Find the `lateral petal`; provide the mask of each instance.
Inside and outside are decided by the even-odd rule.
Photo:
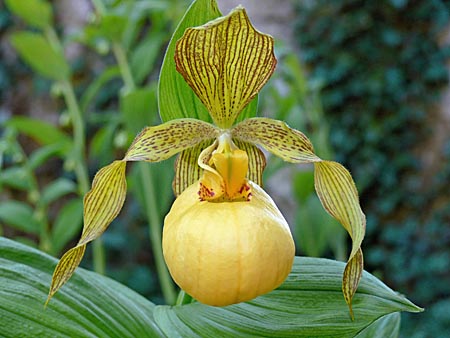
[[[203,141],[216,138],[219,133],[218,129],[209,123],[194,119],[187,118],[181,119],[171,120],[160,125],[144,128],[141,132],[135,139],[126,153],[124,160],[129,161],[137,161],[158,162],[167,159],[176,154],[186,149],[194,146]]]
[[[52,297],[70,278],[83,257],[87,243],[99,237],[107,228],[112,221],[119,213],[125,200],[126,194],[126,181],[125,176],[126,162],[122,161],[116,161],[103,168],[96,174],[92,185],[92,189],[85,195],[84,202],[84,225],[81,237],[77,245],[73,248],[66,252],[58,263],[54,271],[46,305]]]
[[[331,215],[339,221],[344,227],[352,238],[352,250],[345,269],[343,279],[343,291],[344,297],[349,307],[351,316],[353,317],[351,303],[353,296],[357,289],[363,270],[363,257],[361,249],[361,245],[365,234],[366,222],[365,216],[360,207],[357,190],[350,174],[342,165],[336,162],[328,161],[314,163],[315,169],[315,185],[316,191],[323,206],[327,211]]]
[[[252,25],[243,7],[238,6],[226,16],[219,18],[199,27],[187,29],[182,37],[177,43],[175,53],[175,60],[177,69],[207,108],[215,124],[222,128],[229,128],[243,109],[257,94],[270,77],[275,69],[276,61],[273,50],[273,37],[258,32]]]
[[[268,118],[250,118],[239,123],[231,129],[232,137],[242,141],[258,145],[264,148],[270,152],[286,161],[296,163],[308,163],[321,161],[321,159],[314,154],[313,146],[307,137],[299,131],[291,128],[284,122]]]

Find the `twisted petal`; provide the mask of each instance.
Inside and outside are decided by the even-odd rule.
[[[315,162],[315,185],[316,191],[322,204],[329,214],[338,220],[344,227],[351,237],[353,242],[352,249],[347,265],[344,272],[343,283],[343,291],[344,297],[349,307],[352,318],[353,316],[351,302],[353,296],[356,291],[363,269],[363,257],[361,249],[361,244],[364,237],[366,221],[365,216],[360,208],[358,196],[356,188],[350,173],[341,164],[331,161]]]
[[[243,109],[256,95],[272,74],[276,65],[276,61],[273,51],[273,38],[255,30],[251,24],[244,9],[239,6],[228,15],[217,19],[199,27],[187,29],[177,44],[175,54],[175,60],[177,69],[206,107],[215,123],[222,128],[229,128]]]
[[[335,218],[340,222],[350,235],[353,241],[352,250],[344,272],[343,281],[343,291],[344,297],[349,307],[350,313],[353,319],[351,303],[353,296],[356,291],[363,269],[363,257],[361,249],[361,245],[365,232],[365,216],[360,207],[357,191],[350,173],[341,165],[335,162],[322,160],[315,154],[311,143],[305,135],[298,131],[289,127],[283,122],[266,118],[252,118],[244,121],[236,125],[231,131],[232,137],[240,140],[258,145],[287,161],[295,163],[314,163],[315,171],[315,188],[323,207]]]
[[[177,197],[188,187],[199,180],[201,176],[203,169],[198,165],[197,161],[202,151],[212,144],[214,142],[211,140],[208,140],[201,142],[194,147],[183,150],[178,157],[175,163],[175,174],[172,186],[174,192]]]
[[[136,138],[130,147],[123,161],[116,161],[100,170],[96,175],[93,181],[92,188],[86,195],[84,199],[84,225],[81,237],[77,245],[64,254],[55,269],[47,301],[68,281],[81,261],[87,244],[100,236],[119,213],[123,205],[126,194],[126,181],[125,177],[126,161],[135,161],[140,160],[154,162],[164,160],[185,149],[196,145],[205,140],[214,139],[218,132],[216,128],[207,123],[192,119],[173,120],[158,126],[145,128]]]
[[[70,278],[83,257],[87,243],[99,237],[118,214],[123,206],[126,194],[126,183],[125,174],[126,162],[122,161],[116,161],[111,164],[101,169],[96,175],[93,181],[92,188],[86,195],[84,199],[84,228],[80,239],[77,245],[65,253],[54,270],[51,285],[46,305],[51,298]]]
[[[128,150],[124,159],[127,161],[139,161],[158,162],[167,159],[176,154],[188,148],[193,147],[205,140],[216,138],[219,132],[215,127],[208,123],[194,119],[187,118],[168,121],[163,124],[151,127],[147,127],[137,136]]]

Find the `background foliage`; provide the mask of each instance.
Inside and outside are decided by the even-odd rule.
[[[450,55],[450,46],[438,43],[439,34],[450,25],[450,5],[448,1],[346,1],[302,1],[297,3],[296,35],[304,62],[309,66],[311,78],[322,83],[321,93],[326,119],[330,124],[330,140],[338,160],[344,163],[351,171],[359,188],[361,200],[368,218],[365,246],[365,259],[370,271],[375,271],[394,288],[408,294],[428,310],[420,318],[407,315],[402,327],[407,337],[441,336],[450,329],[448,314],[450,310],[450,250],[450,197],[449,193],[450,171],[450,140],[448,130],[442,143],[430,143],[440,123],[434,109],[441,96],[441,91],[448,82],[448,62]],[[422,156],[431,154],[437,165],[432,168],[426,166]]]

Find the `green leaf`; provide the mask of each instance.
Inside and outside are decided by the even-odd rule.
[[[128,131],[134,135],[141,131],[145,127],[153,124],[156,113],[156,96],[155,89],[150,87],[146,87],[133,90],[121,95],[120,98],[120,109],[123,114],[124,121]]]
[[[47,1],[37,0],[4,0],[9,10],[22,19],[29,25],[37,28],[44,29],[52,24],[53,18],[53,14],[51,5]]]
[[[38,222],[34,219],[33,214],[33,209],[28,205],[24,203],[16,201],[5,201],[0,204],[0,220],[9,225],[19,230],[24,231],[28,233],[38,234],[40,230],[40,226]]]
[[[283,337],[353,337],[373,323],[381,316],[400,311],[421,312],[419,308],[402,296],[394,292],[373,276],[365,271],[358,290],[353,300],[353,306],[355,321],[351,320],[341,292],[341,278],[345,264],[325,259],[307,258],[296,257],[293,269],[287,280],[279,289],[249,302],[225,307],[212,307],[197,303],[174,307],[164,306],[155,307],[154,317],[157,323],[168,337]]]
[[[62,53],[54,48],[46,39],[43,34],[25,31],[17,32],[12,34],[10,39],[13,46],[17,51],[23,60],[36,72],[45,77],[55,80],[67,80],[70,75],[70,69]]]
[[[51,279],[51,275],[57,261],[53,258],[39,251],[4,238],[0,238],[0,319],[1,335],[7,337],[109,337],[113,338],[134,337],[158,337],[162,336],[152,317],[154,305],[133,291],[118,283],[108,278],[82,269],[78,269],[76,275],[55,297],[44,310],[44,305]]]
[[[160,74],[159,81],[158,103],[160,116],[163,122],[174,119],[187,117],[199,119],[211,123],[212,121],[207,110],[180,74],[176,70],[174,58],[176,41],[183,35],[186,28],[202,25],[222,15],[218,8],[215,0],[196,0],[191,5],[180,22],[172,37],[166,52]],[[237,121],[241,121],[245,118],[256,116],[258,101],[256,96],[240,114]]]
[[[32,182],[27,170],[23,167],[11,167],[0,171],[0,184],[8,186],[16,189],[23,190],[28,190],[32,187]]]
[[[69,150],[65,146],[64,142],[57,142],[59,143],[50,144],[41,147],[34,151],[30,156],[28,160],[28,165],[32,171],[36,169],[50,158],[54,156],[64,156],[67,150]]]
[[[158,31],[154,32],[153,31],[148,34],[146,38],[141,41],[131,52],[130,57],[130,63],[131,71],[136,83],[140,84],[149,74],[153,69],[157,59],[160,54],[163,43],[165,43],[166,34]]]
[[[16,128],[20,132],[30,137],[40,144],[43,145],[50,145],[60,143],[61,150],[61,154],[64,154],[67,150],[71,148],[72,141],[70,137],[65,133],[61,131],[54,125],[44,121],[27,117],[22,116],[18,116],[10,119],[5,123],[7,126]]]
[[[90,336],[105,337],[314,337],[354,337],[365,329],[372,333],[370,326],[375,325],[382,332],[393,326],[388,314],[400,311],[418,312],[422,310],[372,276],[365,272],[354,300],[355,321],[351,321],[341,293],[341,277],[345,264],[324,259],[304,258],[296,257],[292,272],[285,283],[278,289],[253,301],[225,307],[213,307],[195,303],[179,306],[155,306],[150,302],[124,286],[103,276],[78,268],[72,279],[59,291],[44,312],[43,306],[56,260],[46,254],[4,238],[0,238],[0,282],[1,287],[0,318],[1,333],[8,337],[31,336],[50,337],[59,336],[82,337]]]
[[[397,313],[392,313],[384,316],[378,319],[359,333],[355,338],[370,338],[374,337],[393,338],[397,338],[399,335],[401,317],[400,313],[396,312]]]
[[[83,203],[81,198],[75,198],[68,202],[62,207],[57,216],[54,223],[52,230],[52,249],[55,254],[59,253],[66,244],[80,232],[82,227],[83,213]]]
[[[199,119],[208,122],[212,122],[207,110],[183,78],[176,70],[174,58],[176,41],[183,35],[186,28],[202,25],[209,21],[221,16],[222,15],[215,0],[196,0],[191,5],[180,22],[172,37],[166,52],[160,74],[159,83],[159,110],[161,118],[163,122],[177,118],[190,117]]]
[[[51,203],[61,197],[68,194],[76,191],[77,186],[73,181],[63,178],[59,178],[47,185],[43,191],[41,198],[39,202],[43,205],[47,205]]]

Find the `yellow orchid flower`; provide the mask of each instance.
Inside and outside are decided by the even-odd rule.
[[[116,161],[100,170],[94,178],[91,191],[84,198],[84,228],[78,244],[63,255],[54,272],[47,302],[71,276],[83,257],[86,244],[101,235],[121,210],[126,194],[125,166],[128,161],[159,162],[181,152],[176,163],[173,187],[177,197],[165,220],[163,235],[163,253],[170,272],[176,283],[189,294],[204,304],[221,306],[248,300],[272,290],[282,283],[291,270],[295,249],[288,225],[275,204],[261,187],[265,158],[259,147],[263,148],[286,161],[294,163],[313,163],[315,171],[315,188],[324,208],[343,225],[352,238],[353,246],[343,276],[343,294],[352,314],[351,301],[363,272],[363,260],[361,245],[365,231],[365,217],[360,207],[356,188],[349,172],[341,164],[320,159],[314,152],[312,144],[304,134],[287,126],[284,122],[266,118],[250,118],[236,124],[236,118],[269,79],[276,66],[272,37],[256,31],[250,22],[243,7],[239,6],[228,14],[199,27],[187,29],[176,45],[175,60],[177,69],[208,110],[215,125],[189,118],[172,120],[160,125],[146,128],[137,136],[122,160]]]

